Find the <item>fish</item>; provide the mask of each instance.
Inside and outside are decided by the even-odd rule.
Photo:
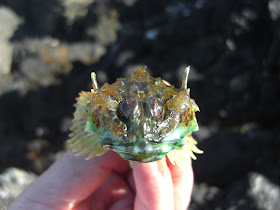
[[[182,84],[180,88],[176,88],[172,85],[158,77],[154,78],[148,74],[145,67],[141,67],[125,78],[119,78],[112,84],[105,83],[100,89],[98,85],[95,72],[91,72],[92,89],[89,91],[81,91],[75,105],[74,117],[72,121],[73,125],[70,129],[69,139],[67,142],[77,156],[87,155],[86,160],[91,159],[96,156],[101,156],[110,150],[114,151],[124,159],[131,161],[136,161],[145,163],[160,160],[167,156],[171,163],[183,167],[188,161],[189,157],[196,159],[194,153],[201,154],[204,152],[197,147],[197,141],[192,137],[192,133],[199,129],[195,113],[200,110],[196,103],[190,96],[190,89],[187,84],[190,67],[186,68],[183,75]]]

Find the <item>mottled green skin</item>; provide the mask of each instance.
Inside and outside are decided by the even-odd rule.
[[[198,127],[194,113],[199,109],[192,98],[190,100],[189,91],[183,88],[177,89],[173,86],[167,85],[159,78],[152,78],[144,69],[140,69],[126,78],[120,78],[114,83],[110,85],[106,83],[102,88],[95,91],[92,100],[88,109],[88,119],[86,127],[87,131],[95,132],[100,137],[98,142],[101,147],[114,150],[125,159],[142,162],[149,162],[161,159],[170,151],[174,149],[181,149],[185,144],[184,137],[190,132],[198,130]]]

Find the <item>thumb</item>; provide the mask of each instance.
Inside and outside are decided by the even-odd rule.
[[[133,173],[136,187],[136,191],[135,208],[136,210],[141,209],[141,210],[148,209],[170,210],[174,209],[173,186],[171,175],[165,159],[159,161],[148,163],[135,163],[133,169]]]

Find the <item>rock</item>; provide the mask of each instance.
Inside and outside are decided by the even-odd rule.
[[[85,64],[85,65],[89,65],[98,62],[101,57],[106,53],[106,48],[102,45],[98,43],[90,42],[76,42],[76,43],[68,45],[68,52],[67,56],[68,58],[71,62],[78,61],[79,61]]]
[[[272,20],[277,20],[280,16],[280,1],[278,0],[270,0],[268,3],[268,9],[270,13],[270,16]]]
[[[280,209],[279,196],[280,198],[280,189],[279,185],[276,184],[263,175],[258,173],[251,173],[249,176],[249,181],[250,187],[249,194],[254,200],[258,209],[262,209],[271,210]]]
[[[244,209],[248,210],[258,210],[256,209],[262,210],[256,207],[255,200],[251,197],[249,196],[248,191],[250,187],[248,183],[248,177],[247,175],[243,177],[242,177],[238,180],[227,187],[219,190],[215,197],[204,204],[201,209],[213,209],[234,210]]]
[[[13,74],[9,75],[9,80],[6,80],[6,83],[2,85],[2,93],[17,90],[24,94],[30,89],[35,89],[39,87],[46,87],[53,84],[58,84],[59,80],[57,76],[66,74],[72,70],[72,63],[78,61],[83,63],[86,65],[90,65],[98,61],[106,51],[102,45],[92,42],[78,42],[71,44],[61,42],[57,39],[47,37],[40,39],[27,39],[22,42],[14,42],[14,65],[18,68],[14,69]]]
[[[10,40],[20,24],[21,24],[22,20],[10,9],[6,7],[1,7],[0,10],[0,49],[1,53],[0,60],[0,92],[3,87],[9,80],[9,74],[11,70],[13,58],[13,47],[11,43],[10,44]]]
[[[61,3],[64,8],[64,12],[63,14],[66,20],[66,23],[68,27],[71,27],[75,22],[76,21],[85,18],[85,17],[88,13],[89,6],[96,0],[60,0]]]
[[[1,7],[0,10],[0,40],[4,40],[9,41],[10,37],[11,38],[18,27],[22,22],[21,18],[16,15],[12,10],[6,7]]]
[[[120,27],[119,16],[119,14],[117,10],[109,6],[108,1],[103,1],[97,0],[99,1],[96,1],[95,5],[90,12],[87,22],[86,29],[85,31],[87,36],[90,38],[94,38],[97,42],[105,46],[106,46],[113,43],[117,40],[117,33]],[[95,25],[93,20],[93,18],[94,20],[95,18],[96,22]]]
[[[193,188],[190,205],[188,209],[191,210],[208,209],[215,208],[213,205],[215,199],[221,194],[221,190],[218,188],[213,186],[209,186],[206,184],[197,184],[195,183]]]
[[[122,0],[122,1],[126,6],[130,7],[134,5],[137,1],[138,0]]]
[[[6,74],[7,73],[3,74],[0,74],[0,96],[2,91],[3,93],[3,90],[5,86],[9,86],[10,82],[12,78],[10,74]]]
[[[59,29],[61,34],[61,30],[65,30],[64,29],[61,24],[62,23],[63,11],[63,6],[56,0],[43,1],[41,0],[30,0],[32,1],[28,1],[28,5],[26,5],[26,12],[28,15],[28,17],[26,21],[26,25],[27,27],[31,27],[34,32],[35,33],[39,35],[51,35],[56,33],[58,28]]]
[[[0,47],[2,54],[1,52],[0,63],[0,75],[5,75],[9,74],[11,70],[12,60],[13,50],[12,45],[5,41],[1,41],[0,39]],[[1,87],[1,83],[0,85]]]
[[[15,13],[22,17],[24,17],[26,10],[25,12],[25,8],[26,2],[25,1],[11,0],[2,0],[1,2],[1,6],[7,7],[14,11]]]
[[[266,176],[258,172],[250,172],[249,174],[242,177],[238,180],[227,187],[222,189],[204,184],[195,184],[193,190],[191,203],[189,208],[190,210],[209,209],[237,210],[241,209],[252,210],[261,210],[265,209],[270,210],[275,210],[280,208],[279,200],[280,192],[280,186],[276,184],[269,178],[273,178],[270,175]],[[276,168],[274,175],[279,178],[279,173]]]
[[[90,71],[96,71],[99,86],[106,82],[110,83],[134,71],[140,66],[146,65],[153,76],[158,76],[180,88],[182,73],[187,65],[192,65],[188,85],[191,90],[191,95],[200,107],[201,112],[197,114],[200,131],[194,133],[199,148],[204,149],[204,154],[197,157],[193,164],[196,180],[190,209],[250,209],[280,209],[274,198],[279,192],[279,177],[280,123],[279,119],[280,113],[280,36],[279,1],[274,0],[265,1],[261,0],[247,1],[239,0],[225,1],[221,0],[207,1],[203,0],[189,1],[98,0],[32,0],[26,1],[2,0],[4,6],[0,8],[0,15],[3,8],[14,17],[5,22],[1,15],[0,37],[5,35],[4,50],[8,56],[2,62],[11,67],[0,70],[0,83],[0,169],[3,170],[11,166],[20,167],[40,173],[44,171],[56,158],[63,149],[67,136],[74,109],[75,98],[81,90],[91,90]],[[22,16],[23,24],[14,21],[18,16]]]
[[[276,158],[279,150],[279,136],[267,132],[254,130],[250,131],[246,134],[242,134],[237,132],[231,132],[227,130],[219,130],[207,138],[200,142],[199,141],[198,147],[204,151],[204,154],[199,156],[197,160],[193,161],[193,165],[195,176],[195,180],[198,182],[203,182],[211,185],[223,187],[231,184],[235,180],[237,180],[240,176],[245,174],[252,170],[252,168],[256,167],[261,163]]]
[[[8,209],[8,207],[19,194],[23,191],[25,187],[35,180],[37,176],[31,172],[27,172],[23,170],[16,168],[8,168],[1,174],[0,175],[0,210],[4,210]]]

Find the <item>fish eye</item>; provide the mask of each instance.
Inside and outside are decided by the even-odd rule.
[[[164,116],[165,107],[158,99],[153,97],[153,98],[150,99],[149,104],[152,115],[156,120],[162,120]]]
[[[168,102],[169,100],[173,98],[173,96],[171,96],[167,98],[164,100],[164,103]]]
[[[125,123],[127,123],[137,104],[135,99],[132,97],[128,97],[130,98],[127,98],[121,102],[120,102],[118,107],[117,110],[117,115],[120,120]]]

